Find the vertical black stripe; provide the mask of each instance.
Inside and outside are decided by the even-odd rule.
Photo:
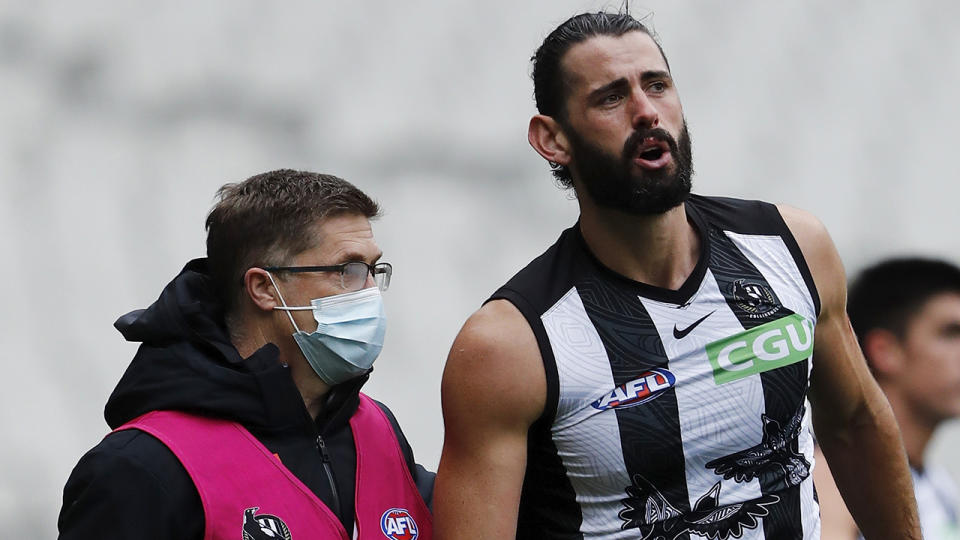
[[[690,511],[686,482],[685,461],[681,437],[676,390],[671,388],[655,399],[640,406],[616,409],[625,470],[634,483],[638,483],[634,476],[639,475],[658,490],[672,507],[683,514]],[[620,385],[636,379],[651,368],[668,368],[668,361],[660,337],[652,320],[636,294],[625,285],[607,280],[589,278],[576,285],[582,302],[605,347],[615,385]],[[685,533],[671,538],[689,538],[689,534]]]
[[[541,540],[547,538],[553,540],[583,540],[584,536],[580,531],[582,523],[582,514],[573,489],[548,427],[542,428],[535,425],[528,435],[528,460],[521,497],[516,536],[517,540]]]
[[[791,310],[782,305],[774,290],[755,266],[725,234],[714,226],[709,230],[713,248],[711,253],[710,268],[728,305],[746,330],[792,314]],[[765,537],[769,539],[802,539],[803,533],[800,493],[800,486],[796,483],[797,473],[804,478],[810,473],[802,467],[806,460],[793,458],[784,466],[772,465],[760,474],[759,481],[763,495],[774,494],[780,498],[779,502],[768,507],[770,512],[763,522]],[[778,427],[783,430],[797,420],[796,414],[802,419],[804,402],[808,385],[808,359],[760,374],[765,404],[766,416],[777,424],[769,423],[766,428],[775,434]],[[798,453],[798,439],[794,438],[789,443],[792,453]],[[789,468],[793,468],[794,476],[790,476]]]
[[[556,412],[559,394],[559,379],[555,357],[542,321],[537,312],[524,297],[514,290],[503,287],[490,299],[505,299],[513,303],[529,323],[538,343],[547,382],[547,392],[544,412],[530,428],[527,439],[527,462],[519,509],[516,538],[520,540],[548,538],[558,540],[583,540],[583,535],[579,532],[582,522],[582,511],[576,500],[576,494],[552,438],[551,428]]]
[[[499,289],[490,299],[507,299],[523,314],[535,336],[542,359],[547,385],[547,394],[543,413],[529,429],[527,439],[527,461],[518,514],[517,539],[544,539],[581,540],[582,512],[574,490],[552,437],[552,425],[556,414],[560,393],[557,365],[549,339],[540,316],[558,301],[573,285],[583,256],[572,240],[575,227],[563,232],[557,242]]]

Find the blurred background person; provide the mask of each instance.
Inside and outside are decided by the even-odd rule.
[[[917,258],[898,258],[883,261],[864,270],[851,284],[848,302],[849,315],[871,371],[889,400],[899,425],[911,469],[924,538],[937,540],[960,538],[960,521],[958,517],[958,491],[956,483],[946,471],[924,460],[927,449],[938,428],[946,421],[960,416],[960,268],[945,261]],[[858,537],[857,528],[842,501],[828,469],[818,453],[818,465],[815,469],[815,482],[820,498],[824,540],[845,540]]]

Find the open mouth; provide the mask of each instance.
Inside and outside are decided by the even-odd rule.
[[[671,157],[670,149],[667,142],[656,138],[649,137],[645,139],[638,149],[635,159],[636,163],[643,168],[652,169],[660,168],[667,165],[670,161]]]
[[[659,147],[655,147],[642,151],[639,155],[640,159],[651,161],[659,159],[663,154],[664,150]]]

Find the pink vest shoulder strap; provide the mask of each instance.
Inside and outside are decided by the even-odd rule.
[[[356,509],[356,520],[359,538],[387,538],[393,540],[432,540],[432,517],[411,476],[395,433],[384,412],[367,395],[361,394],[359,408],[350,420],[357,452]]]

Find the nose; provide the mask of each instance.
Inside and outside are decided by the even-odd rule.
[[[634,93],[634,97],[632,100],[631,121],[633,129],[647,129],[659,126],[659,114],[657,109],[651,99],[642,90]]]

